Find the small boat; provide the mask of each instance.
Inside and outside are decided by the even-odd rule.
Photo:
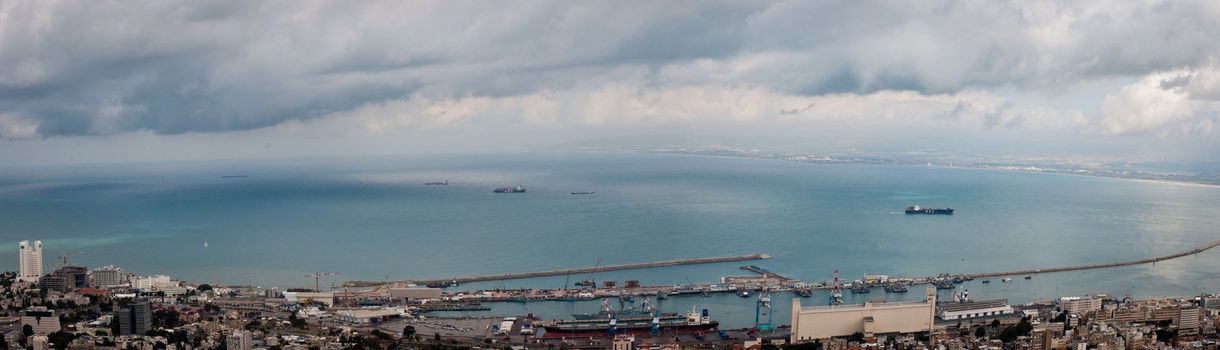
[[[573,285],[577,286],[586,287],[595,286],[596,282],[591,279],[586,279],[577,282]]]
[[[871,288],[865,285],[861,284],[856,284],[851,287],[851,292],[856,294],[869,293],[871,292]]]
[[[800,297],[807,298],[812,296],[812,291],[808,289],[801,289],[797,290],[797,293]]]
[[[745,298],[749,298],[750,296],[750,295],[749,291],[743,291],[740,293],[740,297]]]
[[[1001,279],[1002,282],[1008,282],[1012,281],[1012,278],[1008,277]]]
[[[574,195],[588,195],[596,193],[592,191],[583,191],[581,192],[572,192],[569,194]]]
[[[1032,276],[1025,276],[1024,279],[1027,280],[1031,280],[1032,278]]]
[[[980,283],[987,284],[991,283],[990,282],[990,280],[984,280]]]
[[[904,284],[898,283],[893,283],[885,286],[885,291],[888,293],[904,293],[908,291],[908,287]]]
[[[704,291],[700,293],[700,296],[705,298],[710,297],[711,297],[711,293],[708,291]]]

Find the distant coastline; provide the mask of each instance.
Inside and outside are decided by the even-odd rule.
[[[1135,171],[1133,176],[1122,176],[1096,172],[1101,171],[1119,173],[1113,169],[1055,168],[1042,165],[1028,164],[999,166],[991,165],[980,165],[970,161],[958,162],[939,160],[925,160],[915,159],[907,160],[878,157],[850,157],[772,152],[753,150],[719,149],[710,150],[700,149],[692,150],[657,149],[637,151],[647,153],[759,159],[821,164],[888,164],[930,167],[952,169],[971,169],[1018,173],[1042,174],[1116,179],[1156,183],[1194,186],[1206,188],[1220,188],[1220,175],[1210,175],[1216,180],[1187,180],[1171,178],[1184,176],[1207,177],[1202,175],[1170,174],[1151,172]]]

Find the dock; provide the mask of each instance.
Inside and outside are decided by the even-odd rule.
[[[582,274],[671,266],[748,261],[769,259],[770,255],[762,254],[749,254],[744,255],[670,260],[650,262],[600,266],[531,272],[468,276],[440,279],[400,281],[396,282],[388,281],[349,281],[344,284],[349,287],[362,287],[377,286],[395,283],[402,283],[422,285],[428,285],[462,283],[519,279],[576,274]]]

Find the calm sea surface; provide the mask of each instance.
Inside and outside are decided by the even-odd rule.
[[[757,264],[810,282],[828,279],[836,268],[849,280],[869,273],[908,275],[981,272],[1117,261],[1184,250],[1220,237],[1220,188],[1099,178],[886,165],[820,165],[768,160],[641,154],[510,154],[480,156],[390,157],[270,162],[227,162],[5,169],[0,174],[0,245],[0,268],[17,270],[17,241],[41,238],[47,264],[57,268],[57,254],[80,251],[70,262],[90,266],[113,264],[137,274],[163,273],[187,280],[286,287],[312,286],[312,271],[341,272],[322,284],[351,279],[409,279],[526,271],[685,258],[760,253],[775,257]],[[1220,250],[1151,265],[1035,276],[1032,280],[966,284],[974,298],[1007,298],[1016,303],[1067,295],[1104,293],[1142,297],[1189,295],[1220,290]],[[721,276],[748,274],[729,263],[603,273],[598,280],[639,280],[646,284],[717,282]],[[752,323],[754,300],[724,295],[707,298],[672,298],[661,303],[667,311],[706,306],[730,328]],[[498,303],[489,314],[506,315],[531,312],[552,318],[597,310],[598,302],[526,304]],[[558,277],[470,284],[461,288],[558,288],[587,276]],[[901,209],[916,204],[957,209],[954,216],[905,216]],[[887,295],[880,290],[847,301],[921,299],[921,288],[904,295]],[[776,321],[787,324],[789,296],[779,295]],[[494,194],[492,187],[525,184],[527,194]],[[826,296],[818,293],[805,304],[824,304]],[[450,180],[450,186],[424,186],[426,181]],[[574,191],[596,191],[594,195],[569,195]]]

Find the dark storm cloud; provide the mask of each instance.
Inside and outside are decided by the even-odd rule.
[[[17,0],[0,3],[0,137],[105,134],[136,130],[172,133],[250,129],[321,116],[410,95],[443,97],[527,95],[542,90],[571,90],[619,83],[650,86],[753,84],[784,93],[803,95],[890,90],[951,93],[970,88],[1008,87],[1043,88],[1096,77],[1141,76],[1157,70],[1197,65],[1218,54],[1214,39],[1220,36],[1220,6],[1205,2],[1096,3],[984,2],[597,2],[405,2],[241,1],[65,2]]]

